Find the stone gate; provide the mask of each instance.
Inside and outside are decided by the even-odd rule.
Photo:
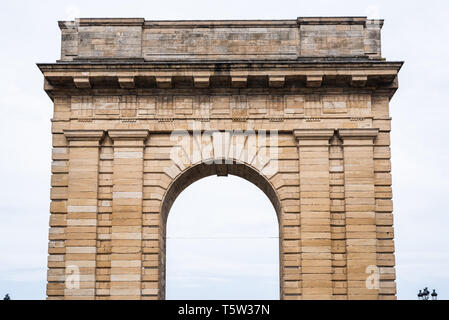
[[[61,59],[55,63],[38,65],[44,76],[44,88],[54,103],[52,126],[53,139],[47,299],[165,299],[165,265],[166,223],[170,208],[179,193],[194,181],[210,175],[237,175],[255,183],[269,197],[277,213],[280,239],[280,298],[285,299],[396,299],[390,152],[390,129],[389,102],[397,89],[397,78],[402,62],[387,62],[381,55],[381,29],[384,21],[357,17],[336,18],[300,18],[293,20],[209,21],[147,21],[143,19],[80,19],[58,23],[62,33]]]

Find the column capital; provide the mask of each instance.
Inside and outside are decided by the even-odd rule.
[[[354,129],[342,129],[338,130],[339,135],[343,141],[343,145],[347,146],[348,145],[373,145],[374,139],[378,136],[379,130],[378,128],[356,128]]]
[[[98,147],[100,143],[104,136],[105,132],[102,130],[95,130],[63,129],[64,135],[69,143],[69,147]]]
[[[325,146],[329,145],[329,141],[334,134],[334,129],[297,129],[292,131],[297,141],[299,146]]]
[[[112,129],[108,131],[108,135],[113,141],[115,147],[119,147],[121,146],[125,147],[132,146],[143,146],[145,141],[149,135],[149,129]]]

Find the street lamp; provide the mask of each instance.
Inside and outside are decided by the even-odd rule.
[[[432,296],[432,300],[437,300],[437,295],[438,295],[435,290],[434,288],[433,291],[431,295]]]
[[[437,300],[437,297],[438,295],[435,289],[433,289],[432,293],[429,292],[428,287],[426,287],[422,290],[419,290],[419,292],[417,295],[419,300],[429,300],[429,296],[431,296],[432,300]]]
[[[429,292],[427,287],[425,287],[423,291],[423,298],[424,300],[428,300],[429,298],[429,296],[430,292]]]

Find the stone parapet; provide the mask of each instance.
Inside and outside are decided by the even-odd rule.
[[[294,20],[246,20],[212,21],[148,21],[141,18],[93,19],[80,18],[73,21],[60,21],[59,25],[62,32],[62,42],[61,61],[119,59],[148,61],[199,60],[270,60],[327,57],[342,58],[381,59],[380,37],[383,21],[367,19],[366,17],[327,17],[322,18],[298,18]]]

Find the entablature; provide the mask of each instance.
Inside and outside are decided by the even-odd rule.
[[[195,89],[220,88],[261,88],[280,89],[284,88],[293,89],[310,88],[314,89],[323,88],[366,88],[370,90],[385,90],[391,97],[397,89],[397,76],[402,64],[401,62],[312,62],[282,63],[278,62],[268,63],[257,62],[247,63],[171,63],[145,63],[141,64],[131,63],[68,63],[42,64],[38,65],[44,75],[46,82],[45,90],[52,97],[57,90],[116,89],[132,90],[137,89],[176,89],[191,88]]]

